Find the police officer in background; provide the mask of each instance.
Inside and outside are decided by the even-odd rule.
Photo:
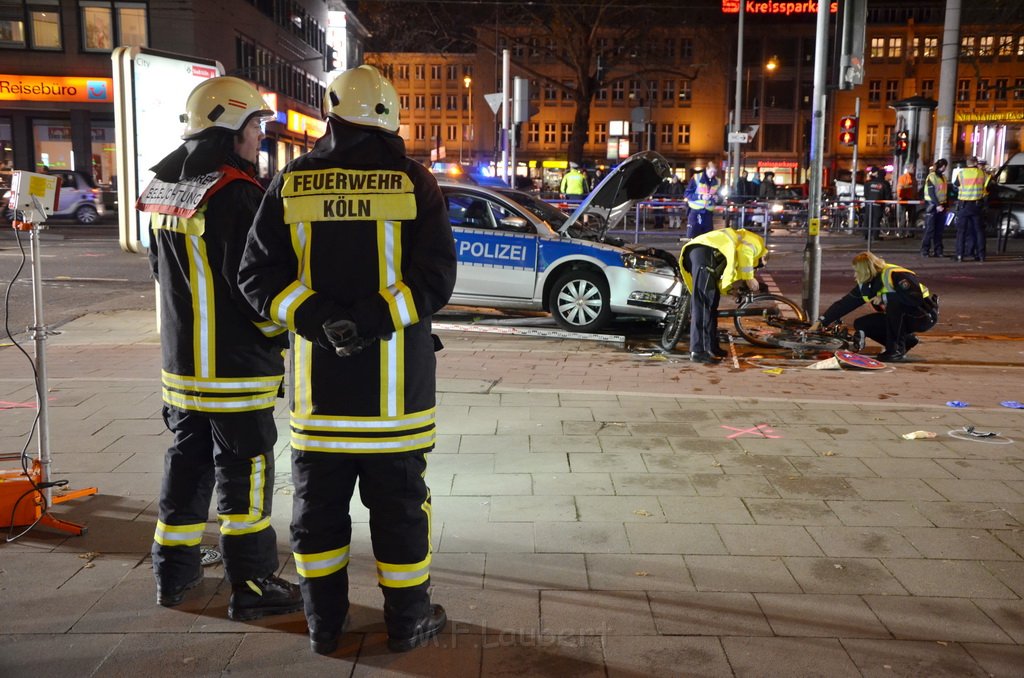
[[[890,185],[885,179],[885,168],[877,167],[871,171],[871,178],[865,183],[863,198],[867,202],[868,216],[867,223],[871,233],[879,233],[883,214],[888,207],[875,201],[884,201],[892,199],[892,190]],[[866,231],[864,237],[869,238],[869,232]]]
[[[441,632],[447,621],[444,609],[429,599],[431,497],[425,481],[426,454],[435,444],[435,352],[441,344],[431,333],[431,315],[447,303],[456,281],[456,255],[444,197],[429,170],[407,156],[399,130],[399,100],[393,85],[373,67],[365,65],[341,73],[327,88],[324,105],[329,129],[309,153],[290,162],[271,184],[251,230],[238,280],[252,307],[294,332],[291,417],[294,492],[292,542],[313,652],[334,653],[349,609],[348,572],[352,527],[348,504],[358,481],[362,503],[368,507],[370,530],[390,650],[406,652]]]
[[[571,161],[569,170],[563,177],[560,184],[560,193],[565,197],[573,199],[580,199],[589,192],[588,184],[586,176],[579,168],[577,163]]]
[[[755,292],[759,287],[753,272],[762,265],[767,251],[763,239],[758,235],[744,229],[723,228],[700,235],[685,244],[680,254],[680,267],[685,283],[691,295],[690,361],[702,363],[714,363],[727,355],[719,344],[717,314],[721,293],[728,293],[735,284],[742,283]]]
[[[922,257],[943,257],[943,235],[946,218],[946,207],[948,196],[948,185],[944,172],[949,163],[944,158],[936,161],[925,180],[924,189],[924,199],[926,205],[924,231],[922,239],[920,252]]]
[[[963,257],[973,254],[976,261],[984,261],[986,254],[984,224],[982,206],[986,195],[989,176],[978,165],[978,159],[972,156],[967,159],[965,168],[960,171],[954,183],[957,188],[957,228],[955,257],[957,262],[963,261]]]
[[[718,192],[721,184],[717,176],[717,166],[713,161],[709,161],[702,172],[694,174],[687,186],[685,194],[689,210],[688,219],[687,238],[694,238],[713,229],[713,210],[718,198]]]
[[[272,413],[284,376],[283,351],[289,346],[285,329],[262,319],[244,300],[237,286],[237,273],[248,231],[264,192],[255,179],[262,121],[273,114],[253,85],[232,76],[205,80],[192,91],[186,104],[184,144],[154,166],[155,178],[139,198],[138,208],[151,214],[152,238],[148,257],[159,284],[161,319],[163,418],[175,441],[167,451],[152,555],[159,605],[176,606],[203,578],[199,545],[205,529],[213,489],[218,493],[217,509],[225,571],[232,588],[228,609],[230,618],[244,620],[297,611],[303,605],[298,587],[275,576],[279,566],[276,535],[270,521],[274,481],[274,446],[278,435]]]

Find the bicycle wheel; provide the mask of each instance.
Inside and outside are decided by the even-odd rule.
[[[832,352],[843,349],[846,344],[842,339],[813,333],[781,331],[773,335],[775,345],[793,350],[797,352],[812,352],[825,351]]]
[[[660,345],[665,351],[673,351],[682,336],[688,329],[690,321],[690,296],[685,288],[680,296],[675,309],[666,319]]]
[[[777,337],[781,331],[790,329],[785,327],[786,321],[795,319],[806,323],[806,317],[800,306],[790,299],[775,294],[758,294],[743,300],[735,311],[734,323],[739,334],[749,343],[756,346],[770,347],[778,346]]]

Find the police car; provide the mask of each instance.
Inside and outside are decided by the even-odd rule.
[[[446,198],[456,244],[458,272],[451,304],[550,311],[558,324],[569,331],[599,332],[616,314],[663,319],[681,285],[674,254],[652,248],[630,246],[606,234],[622,222],[636,201],[648,198],[671,172],[664,157],[652,151],[631,156],[607,175],[570,216],[528,193],[506,189],[496,189],[442,180],[439,184]]]

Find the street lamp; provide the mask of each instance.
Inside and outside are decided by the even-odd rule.
[[[463,77],[464,86],[467,91],[467,112],[469,121],[468,125],[464,126],[462,137],[464,142],[468,130],[468,135],[471,143],[470,148],[470,157],[472,160],[473,154],[473,131],[472,94],[472,79],[468,74]],[[460,151],[460,161],[461,159],[461,149]]]

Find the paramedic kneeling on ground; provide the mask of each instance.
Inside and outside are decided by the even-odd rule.
[[[813,330],[830,325],[865,303],[871,303],[877,312],[856,318],[854,328],[885,347],[884,351],[876,356],[882,362],[898,362],[905,359],[905,354],[920,342],[914,333],[927,331],[936,324],[938,316],[938,300],[917,278],[912,271],[885,261],[869,252],[862,252],[853,257],[852,264],[857,284],[849,293],[831,305],[811,328]]]
[[[724,228],[699,235],[685,244],[680,255],[680,269],[691,296],[690,361],[713,364],[727,354],[719,345],[717,315],[721,292],[728,293],[734,284],[743,281],[753,292],[759,288],[754,275],[754,270],[762,265],[766,252],[763,239],[758,235],[743,229]]]

